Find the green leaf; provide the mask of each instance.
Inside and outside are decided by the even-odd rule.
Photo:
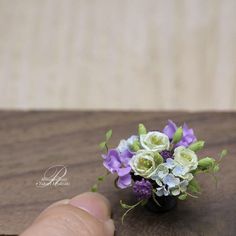
[[[138,134],[140,135],[147,134],[147,132],[146,128],[143,124],[139,124],[138,129]]]
[[[95,184],[91,187],[91,191],[93,192],[97,192],[98,190],[98,186],[99,185]]]
[[[108,141],[112,136],[112,130],[110,128],[110,130],[106,132],[106,141]]]
[[[106,146],[106,142],[104,141],[100,143],[99,146],[102,151]]]
[[[96,179],[98,179],[98,181],[104,181],[105,177],[106,176],[100,176]]]
[[[228,150],[226,149],[222,150],[222,152],[220,154],[220,160],[226,156],[228,154]]]
[[[184,200],[187,198],[187,194],[186,193],[183,193],[177,197],[179,198],[177,199]]]
[[[179,127],[176,131],[173,137],[173,143],[177,143],[181,140],[183,135],[183,131],[182,127]]]
[[[192,144],[188,147],[189,149],[195,152],[203,149],[205,142],[201,140],[199,141],[198,141]]]
[[[195,179],[193,179],[189,182],[188,189],[188,190],[192,192],[193,193],[200,193],[200,187],[198,183]]]

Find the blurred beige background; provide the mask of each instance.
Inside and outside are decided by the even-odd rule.
[[[218,109],[236,109],[236,0],[147,0],[13,0],[0,0],[0,108],[15,109],[37,109],[46,108],[59,109],[63,108],[70,109],[186,109],[195,110]]]

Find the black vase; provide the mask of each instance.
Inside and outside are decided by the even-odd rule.
[[[176,207],[177,203],[177,198],[174,196],[167,196],[157,197],[157,196],[155,197],[156,201],[154,201],[152,197],[148,200],[147,204],[145,205],[147,209],[153,212],[157,212],[155,213],[162,212],[166,212],[171,210]],[[159,205],[157,203],[158,201]]]

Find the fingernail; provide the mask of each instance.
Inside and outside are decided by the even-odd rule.
[[[109,201],[102,195],[98,193],[87,192],[77,196],[71,199],[69,202],[70,205],[77,207],[84,210],[98,219],[102,221],[108,221],[110,218],[111,214],[111,210]]]

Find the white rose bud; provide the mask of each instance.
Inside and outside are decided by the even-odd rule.
[[[170,144],[168,136],[160,132],[156,131],[151,131],[153,132],[149,132],[146,134],[140,135],[140,141],[143,148],[150,151],[156,152],[160,152],[164,150],[168,150],[170,146]]]

